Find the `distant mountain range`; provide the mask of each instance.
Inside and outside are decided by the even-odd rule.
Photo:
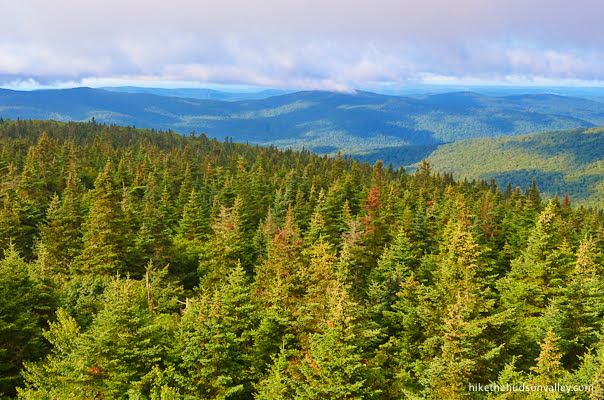
[[[455,178],[482,179],[489,180],[493,178],[502,189],[510,182],[514,186],[524,188],[530,186],[534,176],[545,198],[552,197],[557,193],[562,198],[567,191],[576,203],[601,207],[604,203],[604,128],[578,129],[531,134],[512,137],[484,138],[465,140],[441,146],[427,158],[434,170],[453,173]]]
[[[264,99],[269,97],[291,93],[294,91],[290,90],[269,89],[258,91],[249,91],[231,92],[200,88],[178,88],[174,89],[160,88],[153,88],[130,86],[120,86],[116,87],[104,87],[100,89],[111,91],[126,93],[140,93],[153,94],[162,96],[203,99],[234,101]]]
[[[397,164],[410,164],[427,155],[440,144],[471,138],[520,135],[534,132],[604,125],[604,103],[587,99],[545,94],[491,96],[467,92],[407,97],[383,95],[368,92],[336,93],[313,91],[281,94],[277,92],[258,93],[249,95],[264,97],[275,93],[280,95],[257,99],[235,100],[236,94],[227,101],[224,92],[201,89],[181,89],[175,92],[168,89],[116,88],[109,90],[84,88],[58,90],[20,91],[0,90],[0,116],[13,119],[20,118],[86,121],[94,118],[97,122],[167,130],[188,134],[193,131],[221,139],[229,136],[235,141],[299,149],[303,147],[319,153],[332,154],[339,150],[344,154],[359,155],[371,160],[388,155]],[[137,90],[152,93],[129,93]],[[400,151],[399,146],[412,146]]]

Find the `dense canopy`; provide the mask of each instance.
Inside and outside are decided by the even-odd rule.
[[[198,137],[98,124],[24,120],[0,122],[0,299],[0,394],[23,399],[291,399],[512,398],[510,394],[470,392],[469,384],[597,384],[604,372],[602,338],[604,311],[604,217],[601,210],[572,206],[572,198],[542,200],[538,187],[500,189],[492,182],[458,182],[449,174],[434,174],[426,161],[414,173],[340,157],[333,158]],[[510,393],[517,398],[527,398],[525,393]]]

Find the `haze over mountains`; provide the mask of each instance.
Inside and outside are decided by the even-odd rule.
[[[139,93],[154,94],[162,96],[175,97],[232,101],[243,100],[263,99],[274,96],[292,93],[293,90],[270,89],[266,89],[258,91],[254,90],[238,91],[225,91],[206,88],[178,88],[174,89],[162,88],[138,87],[134,86],[114,86],[112,87],[102,87],[101,89],[110,91],[128,93]]]
[[[217,138],[232,137],[234,141],[296,149],[306,148],[319,153],[332,154],[339,150],[344,154],[361,155],[372,159],[398,146],[415,146],[411,156],[394,161],[398,164],[411,164],[432,151],[436,145],[470,138],[508,136],[563,129],[604,125],[604,104],[593,100],[547,94],[492,96],[467,92],[408,97],[383,95],[368,92],[338,93],[315,91],[290,93],[266,98],[231,101],[177,97],[144,93],[130,93],[87,88],[23,91],[0,90],[0,116],[13,119],[21,118],[87,121],[94,118],[97,122],[166,130],[187,134],[193,131]],[[226,97],[221,92],[187,91],[175,93],[213,97]],[[167,93],[164,89],[144,89],[156,93]]]

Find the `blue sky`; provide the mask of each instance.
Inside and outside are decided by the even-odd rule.
[[[89,0],[19,0],[0,3],[0,86],[14,88],[133,85],[163,87],[264,87],[337,90],[394,88],[417,84],[464,84],[604,86],[604,2],[593,0],[414,0],[286,0],[199,0],[195,1]]]

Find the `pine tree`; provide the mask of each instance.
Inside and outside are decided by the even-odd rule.
[[[497,334],[498,328],[507,320],[507,314],[497,313],[494,309],[494,300],[490,298],[487,283],[479,274],[480,250],[469,229],[470,222],[461,205],[459,220],[450,225],[450,236],[446,234],[446,249],[441,255],[441,261],[436,288],[440,294],[442,306],[447,313],[443,316],[442,345],[426,374],[430,379],[430,396],[436,398],[443,396],[450,398],[464,398],[469,380],[485,381],[496,367],[502,346],[501,339]]]
[[[290,364],[288,361],[286,351],[283,346],[277,356],[273,357],[273,362],[267,374],[256,386],[257,391],[254,395],[254,400],[288,400],[295,397],[292,389],[288,372],[289,372],[288,368]]]
[[[602,291],[604,283],[601,278],[602,265],[597,261],[600,257],[599,251],[597,252],[591,237],[585,237],[578,249],[575,268],[571,274],[568,284],[564,287],[559,295],[553,299],[550,305],[545,311],[540,324],[543,337],[546,331],[552,330],[559,339],[558,346],[563,355],[562,361],[567,370],[575,369],[579,364],[585,352],[599,341],[599,333],[602,328],[602,316],[604,312],[604,296]]]
[[[541,205],[541,199],[540,192],[537,186],[535,177],[533,177],[532,184],[531,188],[527,188],[527,194],[528,206],[534,210],[536,211],[540,211],[542,206]]]
[[[386,240],[386,228],[381,213],[382,205],[380,199],[380,195],[378,187],[375,184],[370,191],[365,203],[365,209],[366,217],[360,217],[360,219],[365,225],[364,233],[361,240],[362,248],[360,251],[361,260],[353,266],[354,285],[353,289],[355,293],[361,294],[366,290],[370,274],[377,264],[377,260]]]
[[[190,196],[193,189],[192,174],[190,164],[187,163],[184,174],[182,183],[181,184],[177,203],[180,214],[184,211],[184,209],[190,200]]]
[[[415,306],[407,297],[400,298],[406,302],[395,306],[396,314],[400,319],[412,321],[419,316],[424,332],[420,335],[403,334],[400,340],[401,357],[406,357],[414,351],[409,345],[414,345],[419,339],[420,359],[431,361],[420,364],[418,381],[423,388],[401,381],[402,390],[421,393],[429,398],[464,398],[468,397],[467,386],[470,381],[486,381],[497,367],[502,346],[501,339],[498,335],[498,329],[507,319],[507,314],[497,312],[494,308],[495,301],[489,294],[488,281],[480,276],[481,251],[472,232],[470,214],[463,198],[459,198],[457,208],[457,216],[449,221],[445,229],[441,253],[438,257],[438,268],[434,273],[435,286],[419,289],[421,302]],[[398,373],[403,379],[413,371],[413,365],[402,366],[404,373]]]
[[[386,308],[389,308],[396,300],[396,293],[398,293],[402,285],[412,274],[416,274],[419,267],[419,252],[412,243],[404,230],[401,228],[392,241],[386,248],[378,261],[377,266],[372,272],[370,280],[380,287],[381,296]]]
[[[350,327],[337,325],[329,326],[321,333],[314,334],[310,339],[310,347],[297,364],[292,372],[291,384],[294,398],[305,399],[333,399],[337,400],[354,399],[366,399],[379,398],[379,393],[369,387],[367,382],[368,372],[368,367],[363,364],[363,359],[358,350],[357,338]]]
[[[258,303],[262,310],[262,317],[255,335],[255,351],[259,360],[264,364],[268,364],[273,356],[285,342],[286,348],[295,338],[295,313],[301,299],[305,293],[306,289],[299,273],[305,263],[303,252],[302,240],[294,218],[293,207],[289,207],[284,224],[268,247],[266,260],[256,268],[255,290]]]
[[[561,382],[561,379],[567,374],[562,365],[560,359],[562,355],[559,351],[557,344],[558,337],[554,333],[550,331],[542,342],[540,343],[541,351],[536,360],[537,364],[530,369],[534,372],[530,376],[530,381],[536,385],[540,385],[543,387],[554,388],[557,383]],[[559,392],[552,390],[530,393],[528,399],[561,399]]]
[[[17,389],[20,399],[31,400],[42,398],[68,398],[80,400],[86,399],[89,394],[90,387],[69,376],[82,367],[71,363],[69,357],[77,347],[77,340],[80,335],[80,329],[76,321],[60,308],[57,311],[56,321],[49,323],[49,328],[44,335],[52,347],[52,352],[44,362],[37,363],[31,362],[25,363],[23,373],[25,383],[24,387]]]
[[[256,283],[262,303],[269,307],[273,305],[286,309],[293,308],[304,291],[304,286],[299,282],[300,277],[297,273],[303,264],[302,245],[303,241],[300,237],[299,231],[295,221],[292,206],[288,210],[283,228],[279,230],[268,250],[267,259],[264,264],[257,267],[256,274]]]
[[[310,224],[308,230],[305,235],[305,245],[310,247],[316,243],[321,236],[325,240],[329,240],[327,224],[325,212],[325,199],[324,192],[321,190],[318,197],[315,208],[310,220]]]
[[[178,235],[181,238],[191,242],[200,243],[206,232],[206,223],[200,206],[200,202],[196,192],[193,189],[189,194],[188,200],[184,207],[181,220],[179,224]]]
[[[203,243],[207,235],[207,218],[203,213],[200,205],[200,201],[196,192],[192,190],[189,195],[189,199],[184,208],[174,240],[173,257],[171,261],[175,271],[183,277],[183,283],[188,287],[194,287],[198,282],[198,272],[199,256],[203,249]]]

